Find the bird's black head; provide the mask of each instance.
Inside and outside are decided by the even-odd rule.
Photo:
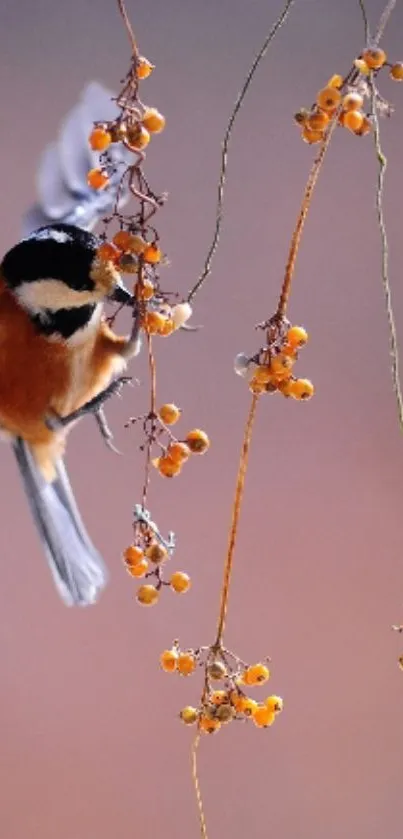
[[[129,303],[133,300],[122,284],[119,273],[113,264],[101,262],[96,255],[101,241],[90,232],[68,224],[56,224],[40,228],[12,248],[4,257],[0,269],[4,280],[21,305],[39,324],[48,325],[47,332],[60,331],[51,327],[56,318],[61,323],[60,313],[70,312],[70,327],[66,326],[64,331],[70,329],[71,335],[73,324],[88,320],[103,300],[109,297],[123,303]]]

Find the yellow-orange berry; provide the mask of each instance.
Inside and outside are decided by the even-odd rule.
[[[390,69],[389,74],[391,78],[397,81],[402,81],[403,79],[403,62],[398,62],[394,64],[393,64],[391,68]]]
[[[267,727],[273,724],[276,716],[274,712],[269,709],[265,704],[259,704],[254,710],[252,714],[253,721],[257,727]]]
[[[232,690],[229,695],[229,700],[232,706],[235,710],[237,712],[241,712],[241,707],[242,701],[244,698],[243,694],[240,693],[236,690]]]
[[[363,98],[357,91],[351,91],[345,95],[342,101],[342,105],[345,111],[358,111],[362,108],[363,104]]]
[[[250,392],[256,395],[260,395],[266,392],[267,384],[269,383],[260,382],[253,378],[252,378],[249,384],[249,388]]]
[[[364,115],[362,124],[361,125],[360,129],[356,130],[355,133],[358,136],[364,136],[371,132],[372,126],[372,122],[370,118],[368,116]]]
[[[167,403],[162,405],[158,412],[160,419],[167,425],[172,425],[177,422],[181,415],[181,411],[175,404],[171,403]]]
[[[197,660],[193,653],[185,652],[179,654],[177,664],[177,668],[178,672],[182,675],[187,676],[193,673],[196,668],[197,664]]]
[[[159,598],[159,592],[155,586],[150,584],[146,584],[141,586],[138,590],[137,595],[137,600],[141,605],[150,606],[156,604]]]
[[[164,129],[166,122],[165,117],[155,108],[150,107],[146,109],[145,113],[142,119],[143,124],[147,130],[151,133],[160,133]]]
[[[269,710],[276,713],[280,713],[283,709],[283,701],[281,697],[274,695],[267,697],[264,703]]]
[[[291,345],[287,343],[283,345],[281,349],[281,353],[286,356],[288,356],[293,359],[295,360],[297,357],[297,351],[296,347]]]
[[[158,542],[152,542],[146,549],[145,554],[146,558],[155,564],[159,564],[167,558],[168,552],[167,548]]]
[[[189,457],[191,452],[187,444],[183,442],[178,441],[170,444],[167,451],[168,456],[175,462],[184,463]]]
[[[332,111],[337,108],[340,103],[341,99],[341,94],[339,90],[334,87],[329,86],[324,88],[318,92],[316,102],[319,107],[326,111]]]
[[[137,298],[143,300],[147,300],[151,299],[154,295],[155,290],[154,285],[150,280],[146,278],[140,283],[136,283],[134,291]]]
[[[341,88],[343,84],[343,78],[342,76],[338,74],[334,74],[329,80],[326,86],[327,87]]]
[[[223,690],[217,690],[213,691],[208,700],[214,705],[220,705],[228,702],[228,695],[227,691]]]
[[[150,264],[157,264],[161,261],[162,255],[160,248],[154,243],[147,244],[143,252],[143,257],[144,261]]]
[[[270,675],[270,671],[266,665],[262,663],[258,663],[247,668],[243,675],[244,683],[247,685],[252,686],[262,684],[268,680]]]
[[[150,134],[147,130],[142,124],[139,124],[127,130],[127,142],[130,148],[135,151],[140,151],[144,149],[149,143],[151,138]]]
[[[307,122],[307,127],[312,131],[323,131],[326,127],[329,121],[329,114],[322,110],[311,113]]]
[[[253,373],[253,377],[252,381],[256,381],[257,383],[264,384],[268,383],[272,377],[272,372],[269,366],[263,365],[259,365],[261,366],[256,367]]]
[[[215,718],[210,718],[202,714],[199,720],[199,728],[203,733],[212,734],[216,732],[220,729],[221,725],[220,721]]]
[[[210,441],[206,433],[199,429],[194,429],[186,435],[186,439],[185,441],[192,453],[197,454],[204,454],[208,449],[210,445]]]
[[[357,133],[361,128],[364,121],[364,115],[361,111],[355,110],[349,110],[344,113],[343,120],[343,126],[347,128],[354,133]]]
[[[279,380],[290,377],[292,368],[294,363],[294,359],[288,355],[284,355],[281,353],[272,358],[270,368],[274,376]]]
[[[288,330],[286,338],[287,342],[290,346],[294,348],[301,347],[308,342],[308,334],[304,328],[300,326],[293,326]]]
[[[144,328],[150,335],[159,333],[161,329],[164,325],[166,319],[164,315],[156,311],[150,311],[146,313],[144,320]]]
[[[135,565],[127,565],[127,570],[129,574],[133,577],[138,578],[144,577],[147,572],[149,567],[148,562],[145,558],[141,558]]]
[[[302,138],[306,143],[310,144],[314,144],[323,141],[323,132],[318,130],[313,130],[307,126],[304,126],[301,134]]]
[[[143,56],[140,56],[137,63],[136,70],[137,77],[140,79],[144,79],[147,78],[155,67],[148,59]]]
[[[227,670],[223,662],[216,660],[209,664],[207,669],[209,677],[213,680],[220,680],[226,677],[227,673]]]
[[[163,476],[168,478],[172,478],[180,474],[182,467],[182,463],[173,461],[171,458],[165,455],[159,458],[155,465],[157,466],[159,473]]]
[[[241,713],[242,713],[246,716],[251,716],[258,707],[258,703],[250,697],[246,696],[242,696],[237,709]]]
[[[147,243],[140,235],[134,234],[130,234],[126,244],[126,250],[137,255],[142,255],[147,246]]]
[[[386,61],[387,56],[384,50],[378,47],[376,48],[368,49],[363,52],[362,58],[370,69],[376,70],[382,67]]]
[[[178,652],[174,649],[163,651],[160,657],[160,664],[162,668],[165,672],[174,672],[177,668],[178,656]]]
[[[295,399],[301,401],[305,401],[309,399],[313,396],[314,392],[314,387],[311,381],[307,379],[297,379],[293,380],[290,386],[290,391],[289,395]]]
[[[114,235],[112,240],[116,247],[123,251],[128,250],[128,245],[133,235],[128,232],[124,230],[120,230]]]
[[[288,380],[283,380],[279,382],[278,387],[278,389],[284,396],[289,397],[291,396],[291,393],[294,382],[294,380],[290,379],[286,379]]]
[[[111,143],[112,139],[111,134],[106,129],[99,127],[93,129],[89,137],[89,143],[91,147],[95,151],[104,151],[108,148]]]
[[[191,585],[190,577],[186,573],[177,571],[178,572],[174,572],[170,580],[170,585],[173,590],[177,593],[184,593],[188,591]]]
[[[142,549],[138,546],[134,545],[130,545],[130,546],[126,548],[123,554],[123,557],[125,564],[130,566],[135,565],[143,559],[144,553]]]
[[[106,242],[101,244],[97,251],[97,255],[101,260],[106,262],[111,261],[116,263],[119,258],[120,254],[119,250],[111,243]]]
[[[164,337],[166,337],[170,335],[175,331],[175,327],[174,323],[172,319],[168,317],[165,317],[164,322],[161,326],[158,332],[158,334]]]
[[[98,190],[102,189],[106,187],[109,181],[109,177],[105,171],[100,169],[94,168],[89,171],[87,175],[87,182],[90,187]]]
[[[187,725],[191,725],[197,722],[199,715],[199,713],[197,709],[191,706],[187,706],[182,709],[179,716],[182,721]]]
[[[367,63],[362,59],[354,59],[354,64],[356,68],[361,74],[365,75],[369,75],[370,69]]]

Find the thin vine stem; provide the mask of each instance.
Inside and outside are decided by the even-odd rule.
[[[152,347],[152,340],[151,336],[147,331],[146,335],[147,339],[148,356],[148,360],[150,379],[150,412],[151,422],[154,423],[156,414],[156,365]],[[146,504],[150,480],[151,462],[151,452],[154,435],[154,427],[153,427],[147,441],[146,451],[145,475],[142,496],[142,506],[145,508]]]
[[[199,814],[201,833],[202,839],[208,839],[207,828],[201,791],[198,773],[198,764],[197,762],[198,750],[200,742],[200,732],[197,732],[193,742],[191,751],[192,771],[192,777],[196,794],[196,798]]]
[[[241,108],[250,85],[257,70],[266,53],[271,42],[287,18],[290,10],[295,0],[287,0],[284,9],[266,37],[260,50],[254,60],[245,80],[241,90],[237,98],[226,129],[221,147],[221,164],[218,183],[215,225],[212,241],[208,250],[203,269],[197,281],[188,294],[187,299],[190,303],[211,273],[212,263],[220,238],[223,216],[224,189],[225,185],[228,160],[228,150],[234,123]]]
[[[384,31],[391,15],[396,5],[396,0],[390,0],[386,4],[384,9],[381,15],[374,39],[374,43],[377,45],[384,33]]]
[[[129,39],[133,55],[133,57],[137,59],[139,56],[139,52],[136,40],[132,26],[127,13],[124,0],[117,0],[118,6],[119,11],[123,20],[124,25],[126,29]]]

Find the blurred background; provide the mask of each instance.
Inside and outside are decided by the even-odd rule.
[[[124,458],[106,450],[91,420],[83,421],[70,438],[68,468],[88,529],[109,565],[112,581],[96,609],[67,610],[59,600],[40,549],[10,450],[1,446],[0,531],[0,622],[1,688],[0,835],[6,839],[190,838],[200,835],[190,771],[190,732],[176,718],[182,705],[197,703],[202,683],[197,675],[185,680],[161,673],[157,657],[177,636],[185,647],[213,641],[236,470],[250,394],[232,369],[234,354],[258,348],[254,325],[274,311],[293,225],[315,149],[304,145],[291,117],[300,106],[309,106],[332,73],[345,73],[364,44],[359,5],[348,0],[299,0],[262,65],[239,118],[231,144],[222,239],[211,279],[197,298],[194,320],[205,328],[195,335],[182,334],[157,344],[159,402],[174,401],[183,407],[182,428],[203,427],[213,440],[209,455],[191,463],[177,482],[152,476],[151,511],[163,530],[174,529],[178,539],[175,567],[190,572],[194,586],[183,600],[166,591],[155,609],[145,610],[135,604],[136,585],[125,573],[119,556],[131,538],[131,511],[141,492],[143,463],[137,433],[123,429],[125,419],[148,408],[144,358],[131,367],[144,384],[108,405],[107,415]],[[403,765],[403,675],[396,664],[403,642],[389,627],[403,620],[403,446],[391,385],[388,335],[380,273],[380,242],[374,212],[376,168],[373,140],[337,130],[317,188],[299,256],[289,315],[310,330],[310,343],[299,358],[298,373],[314,380],[317,396],[306,405],[270,397],[260,402],[235,565],[226,638],[228,646],[249,662],[272,655],[271,691],[284,696],[285,710],[272,729],[261,732],[251,724],[231,726],[201,744],[200,772],[210,837],[302,839],[400,838]],[[149,147],[146,172],[154,189],[171,195],[157,222],[170,261],[162,286],[186,292],[199,274],[212,233],[221,141],[232,105],[255,53],[284,4],[278,0],[204,0],[126,0],[141,50],[157,67],[143,86],[143,99],[166,114],[167,128]],[[130,63],[128,46],[114,0],[3,0],[0,10],[2,253],[19,238],[22,214],[35,199],[35,172],[43,147],[56,137],[60,121],[92,78],[116,90]],[[394,117],[381,123],[388,163],[385,198],[393,295],[399,335],[403,334],[402,239],[401,231],[403,88],[384,75],[379,87],[396,106]],[[393,61],[403,60],[403,8],[399,3],[382,43]],[[373,28],[383,8],[381,0],[366,3]]]

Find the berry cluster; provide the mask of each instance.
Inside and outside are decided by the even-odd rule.
[[[389,67],[389,76],[396,81],[403,81],[403,62],[388,65],[386,53],[379,47],[365,49],[361,56],[354,61],[354,66],[346,78],[339,75],[333,75],[325,87],[318,92],[315,103],[311,109],[302,109],[296,113],[294,119],[301,127],[301,135],[303,140],[310,144],[319,143],[324,139],[325,133],[332,120],[337,117],[338,124],[346,128],[357,136],[367,135],[372,129],[372,115],[363,111],[365,99],[369,97],[370,91],[367,81],[368,75],[374,78],[383,67]],[[390,115],[392,108],[376,91],[376,106],[380,112]]]
[[[314,387],[310,379],[294,378],[293,373],[294,365],[298,357],[298,351],[307,343],[308,335],[305,329],[300,326],[293,326],[285,319],[275,317],[260,326],[267,330],[267,343],[254,357],[249,357],[240,352],[236,357],[234,365],[235,372],[240,376],[248,378],[250,391],[257,395],[279,392],[286,397],[291,397],[299,401],[311,398],[314,393]]]
[[[215,646],[208,648],[181,650],[178,641],[174,641],[171,649],[164,650],[160,657],[160,665],[165,672],[171,673],[175,672],[184,676],[192,675],[198,665],[204,667],[205,677],[204,690],[199,707],[185,706],[179,716],[186,725],[196,724],[201,732],[211,734],[217,732],[223,724],[236,720],[252,719],[257,727],[268,727],[272,725],[278,713],[282,711],[284,701],[273,694],[260,703],[246,694],[243,688],[262,685],[268,681],[270,674],[267,664],[262,662],[249,666],[224,648]]]
[[[141,421],[146,439],[140,448],[143,450],[147,447],[149,454],[155,445],[160,449],[160,454],[151,461],[161,476],[172,478],[180,474],[183,466],[192,454],[201,455],[206,453],[210,445],[210,440],[205,432],[197,428],[189,431],[183,440],[179,440],[171,431],[170,426],[175,425],[181,415],[181,411],[174,403],[166,403],[156,412],[150,412],[145,416],[132,418],[126,423],[126,427],[135,423]]]
[[[175,592],[181,594],[189,590],[191,583],[190,578],[185,572],[175,571],[167,581],[163,579],[163,566],[172,557],[175,547],[175,539],[174,534],[170,532],[168,540],[164,539],[156,525],[151,519],[149,512],[139,505],[136,505],[133,524],[134,536],[133,543],[126,548],[123,553],[123,561],[127,571],[132,578],[147,578],[150,582],[141,585],[137,592],[136,599],[141,605],[148,606],[157,604],[162,586],[168,586]]]

